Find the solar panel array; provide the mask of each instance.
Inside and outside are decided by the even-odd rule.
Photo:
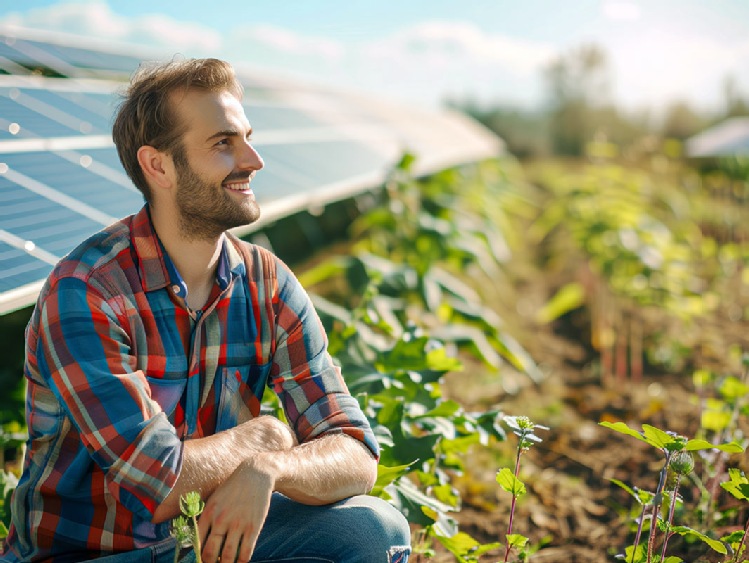
[[[111,122],[119,91],[140,62],[140,58],[78,46],[43,41],[0,29],[0,315],[33,303],[51,267],[80,241],[119,218],[137,211],[143,204],[142,197],[124,173],[111,140]],[[255,73],[239,71],[245,87],[245,107],[254,131],[254,143],[266,163],[252,184],[263,213],[262,222],[237,232],[241,235],[295,211],[320,206],[381,185],[388,170],[406,149],[417,155],[422,174],[499,153],[501,141],[463,117],[445,112],[430,112],[287,81],[272,80]]]

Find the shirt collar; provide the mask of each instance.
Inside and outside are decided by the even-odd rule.
[[[148,203],[133,217],[131,224],[131,242],[135,252],[142,285],[145,292],[154,291],[171,285],[174,293],[180,297],[187,298],[187,286],[177,270],[157,234],[152,224]],[[217,269],[216,280],[221,290],[226,289],[234,276],[241,275],[244,271],[242,260],[234,246],[235,238],[225,235]]]

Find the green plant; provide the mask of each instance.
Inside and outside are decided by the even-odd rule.
[[[174,519],[172,523],[172,534],[176,541],[174,557],[174,563],[178,562],[181,549],[184,547],[192,546],[195,555],[196,563],[201,563],[201,546],[197,519],[204,509],[205,504],[198,491],[192,491],[185,494],[180,497],[180,507],[182,514]]]
[[[600,422],[602,426],[632,437],[657,449],[663,454],[665,462],[660,472],[657,488],[653,494],[633,489],[613,478],[612,482],[627,491],[642,507],[633,547],[627,548],[624,556],[619,557],[630,563],[637,563],[659,561],[676,563],[682,559],[673,557],[665,558],[666,547],[671,536],[677,534],[701,540],[717,552],[727,554],[725,544],[686,526],[673,526],[674,509],[678,500],[678,488],[681,476],[691,473],[695,463],[690,452],[711,449],[717,449],[727,453],[741,453],[745,449],[736,442],[713,444],[702,439],[692,439],[662,430],[647,424],[643,424],[641,433],[622,422]],[[640,540],[646,518],[650,518],[650,527],[647,548],[643,551]],[[654,559],[657,530],[663,531],[663,540],[660,558]],[[678,476],[673,484],[669,484],[668,475],[670,469]],[[661,514],[664,503],[669,506],[668,517],[664,519]],[[665,494],[670,486],[672,493],[670,497]]]
[[[508,527],[506,534],[506,547],[503,561],[507,563],[510,552],[513,548],[523,550],[529,541],[527,537],[513,532],[513,523],[517,500],[526,493],[526,488],[523,482],[519,479],[520,461],[522,455],[530,449],[533,445],[542,441],[535,433],[536,429],[548,430],[548,428],[534,423],[526,416],[506,416],[502,419],[518,438],[514,470],[504,467],[497,473],[496,480],[504,491],[509,492],[512,496]]]
[[[749,501],[749,480],[743,472],[736,468],[729,468],[729,475],[730,480],[720,484],[723,488],[736,498],[740,500]],[[741,530],[720,539],[732,547],[734,555],[731,560],[731,563],[738,563],[747,561],[746,556],[747,552],[746,545],[746,538],[749,533],[749,516],[743,530]]]

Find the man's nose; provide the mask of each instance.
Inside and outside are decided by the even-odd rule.
[[[251,143],[249,141],[245,141],[241,146],[239,158],[239,165],[242,169],[259,170],[263,168],[264,162],[262,158]]]

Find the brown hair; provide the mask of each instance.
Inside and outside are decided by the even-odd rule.
[[[121,162],[126,172],[135,185],[143,194],[146,201],[151,201],[151,192],[138,161],[137,153],[141,146],[148,145],[178,157],[182,150],[181,139],[185,126],[179,123],[169,98],[173,92],[194,89],[217,91],[227,90],[241,99],[243,90],[230,64],[224,61],[210,58],[175,60],[166,63],[142,64],[133,76],[117,111],[113,125],[113,138]]]

